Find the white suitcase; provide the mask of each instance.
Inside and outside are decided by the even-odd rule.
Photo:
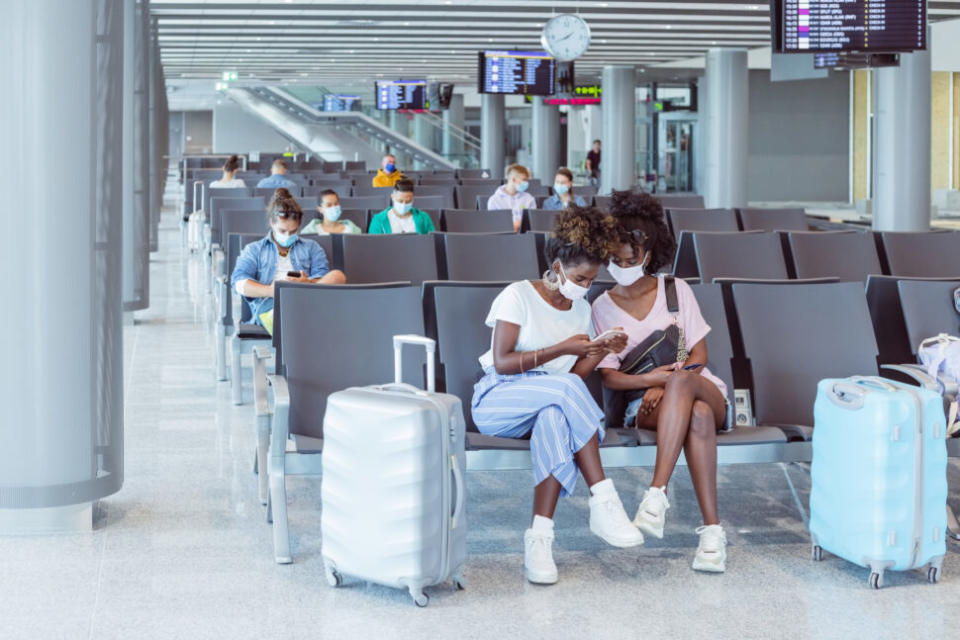
[[[451,579],[458,590],[464,587],[463,573],[466,556],[466,531],[464,513],[465,426],[460,398],[434,392],[435,342],[422,336],[394,336],[395,382],[388,385],[350,388],[330,395],[324,419],[324,433],[321,522],[323,554],[326,576],[330,586],[340,586],[343,574],[389,586],[408,589],[417,606],[426,606],[429,599],[422,589]],[[428,391],[400,382],[402,345],[419,344],[427,348]]]
[[[203,225],[205,221],[203,211],[195,211],[189,215],[187,225],[187,246],[189,251],[196,252],[202,250],[202,235]]]

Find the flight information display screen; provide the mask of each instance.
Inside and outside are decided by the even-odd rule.
[[[511,51],[479,51],[478,92],[483,93],[516,94],[523,95],[554,95],[555,91],[556,62],[554,58],[545,52]]]
[[[845,70],[891,66],[899,66],[899,53],[838,53],[814,53],[814,68],[819,69],[823,68],[839,70]]]
[[[771,3],[774,51],[782,53],[799,53],[853,51],[863,52],[876,51],[912,51],[926,48],[926,20],[927,0],[776,0]]]
[[[376,107],[380,110],[413,109],[418,110],[425,109],[427,85],[426,80],[393,80],[389,81],[376,81]]]
[[[354,95],[328,94],[324,97],[323,111],[349,111],[360,110],[361,105],[360,100],[360,96]]]

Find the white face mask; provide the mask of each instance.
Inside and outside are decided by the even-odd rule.
[[[563,296],[572,301],[582,299],[589,293],[589,288],[581,286],[575,283],[567,277],[563,269],[562,264],[558,263],[561,275],[563,276],[563,280],[559,283],[559,291]]]
[[[633,284],[646,274],[646,267],[649,262],[649,253],[645,258],[642,264],[631,267],[624,268],[617,265],[612,261],[608,263],[607,267],[610,274],[618,284],[625,287]]]

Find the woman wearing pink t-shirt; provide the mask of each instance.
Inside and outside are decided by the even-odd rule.
[[[670,312],[667,302],[665,279],[654,275],[673,259],[675,243],[667,227],[661,205],[652,195],[636,192],[614,192],[610,212],[621,226],[621,246],[611,256],[608,270],[618,284],[595,300],[592,315],[597,333],[621,326],[628,336],[628,345],[621,353],[608,355],[598,364],[605,386],[616,393],[630,392],[625,414],[626,426],[657,430],[657,454],[653,480],[645,495],[633,522],[645,533],[662,539],[667,503],[666,489],[680,453],[684,451],[705,525],[697,529],[700,541],[693,564],[695,570],[721,572],[725,570],[726,538],[718,518],[716,431],[724,425],[726,417],[726,385],[706,368],[708,356],[705,338],[710,329],[702,316],[690,286],[682,280],[674,280],[678,306],[677,314]],[[679,325],[682,347],[688,354],[686,361],[670,364],[644,374],[632,375],[619,371],[623,358],[655,331],[663,330],[675,323]]]

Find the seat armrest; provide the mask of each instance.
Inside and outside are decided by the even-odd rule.
[[[270,415],[270,409],[268,400],[268,396],[266,366],[266,362],[273,354],[273,350],[269,347],[256,347],[253,352],[254,358],[254,389],[255,409],[257,417]]]
[[[218,244],[214,244],[212,248],[212,254],[213,276],[215,278],[219,276],[224,275],[224,271],[226,263],[225,258],[225,254],[222,248]]]
[[[273,374],[266,377],[267,382],[273,399],[269,454],[270,459],[280,464],[282,470],[286,448],[286,444],[289,436],[289,418],[290,400],[289,391],[285,376]]]

